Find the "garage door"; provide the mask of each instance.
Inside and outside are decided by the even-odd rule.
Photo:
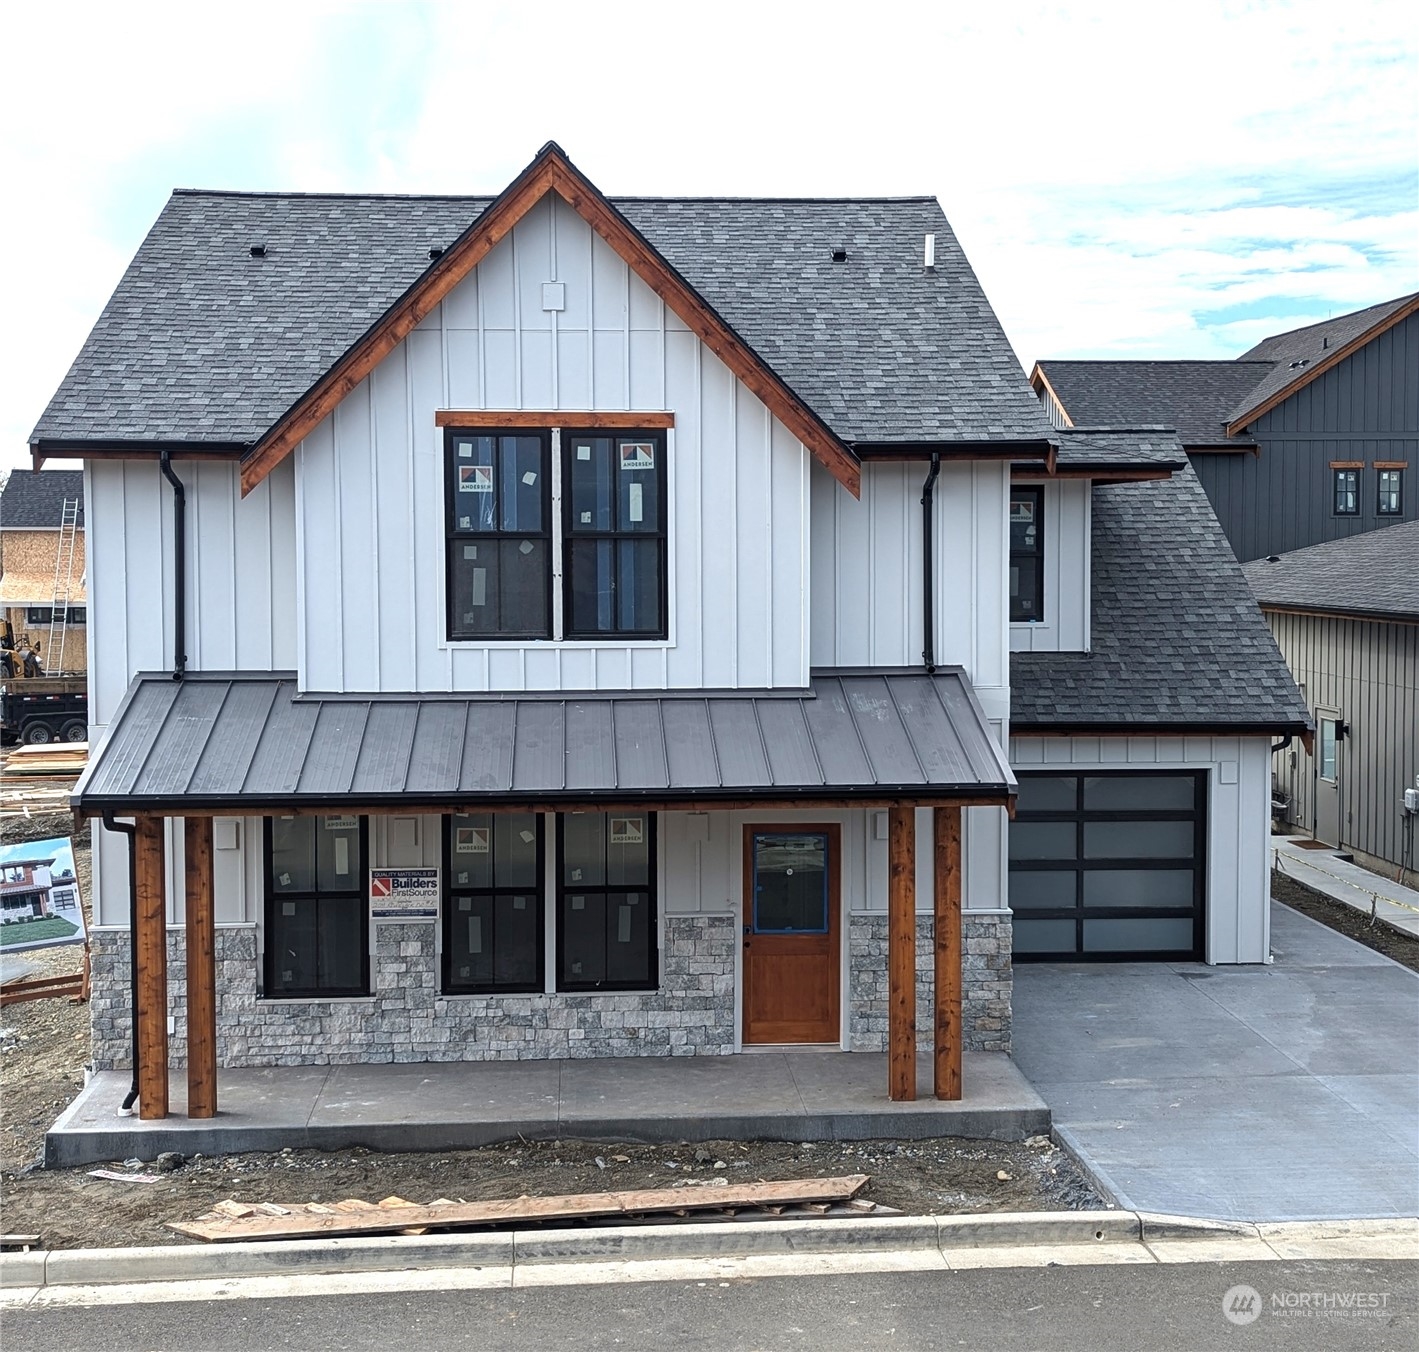
[[[1017,961],[1070,959],[1077,960],[1199,959],[1202,955],[1204,907],[1205,774],[1104,772],[1087,774],[1021,774],[1016,820],[1009,826],[1009,898],[1013,912],[1014,954]]]

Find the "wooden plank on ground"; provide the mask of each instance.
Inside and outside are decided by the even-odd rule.
[[[441,1229],[533,1221],[545,1221],[721,1209],[727,1207],[777,1207],[850,1200],[870,1181],[865,1174],[832,1178],[739,1184],[690,1190],[681,1188],[583,1194],[437,1205],[375,1205],[350,1199],[334,1204],[335,1216],[328,1207],[310,1208],[291,1206],[289,1215],[232,1216],[226,1208],[214,1208],[213,1214],[195,1221],[166,1222],[165,1227],[183,1235],[215,1242],[378,1233],[415,1227]]]

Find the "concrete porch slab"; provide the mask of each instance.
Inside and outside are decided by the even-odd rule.
[[[149,1161],[163,1151],[211,1155],[293,1148],[337,1149],[360,1145],[386,1150],[443,1150],[474,1147],[512,1138],[618,1140],[649,1142],[724,1138],[784,1140],[961,1137],[1019,1140],[1051,1129],[1048,1107],[1006,1055],[966,1053],[963,1071],[965,1097],[957,1103],[931,1098],[931,1060],[921,1057],[917,1102],[890,1103],[884,1053],[776,1053],[676,1059],[660,1057],[481,1063],[434,1063],[223,1070],[219,1074],[219,1116],[204,1121],[187,1119],[182,1071],[173,1072],[171,1116],[153,1123],[116,1115],[131,1080],[126,1071],[97,1074],[46,1134],[45,1165],[68,1167],[134,1157]]]

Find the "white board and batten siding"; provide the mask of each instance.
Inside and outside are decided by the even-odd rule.
[[[549,196],[526,217],[301,445],[297,452],[299,664],[303,689],[340,692],[802,687],[808,680],[807,594],[809,473],[807,451],[566,204]],[[451,643],[446,637],[444,579],[444,435],[433,420],[439,409],[669,411],[676,421],[668,436],[669,637],[664,641]],[[556,280],[564,287],[565,309],[543,309],[543,283]]]
[[[1010,761],[1015,770],[1088,771],[1092,769],[1152,771],[1182,770],[1207,772],[1206,909],[1205,961],[1213,965],[1269,962],[1270,854],[1270,743],[1262,737],[1019,737],[1011,738]]]
[[[1090,573],[1090,550],[1092,483],[1084,478],[1043,481],[1044,619],[1037,623],[1010,623],[1009,630],[1010,651],[1041,652],[1088,652],[1090,647],[1089,629],[1091,598]]]

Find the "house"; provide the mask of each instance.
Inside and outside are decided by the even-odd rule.
[[[51,894],[58,885],[51,870],[56,861],[53,857],[8,859],[0,868],[0,911],[6,924],[49,917],[52,911]],[[69,895],[65,889],[64,900]]]
[[[142,1114],[165,1115],[168,1062],[189,1064],[189,1113],[211,1115],[216,1066],[630,1055],[718,1055],[789,1043],[889,1052],[891,1097],[914,1096],[916,1028],[934,1030],[935,1093],[959,1097],[961,1050],[1009,1051],[1012,932],[1019,925],[1032,955],[1265,961],[1269,740],[1306,726],[1305,710],[1220,535],[1173,433],[1052,430],[935,199],[799,200],[605,198],[552,143],[495,199],[175,193],[34,432],[33,454],[82,454],[90,495],[94,755],[73,802],[95,829],[94,1063],[109,1068],[129,1059],[130,904],[135,933]],[[1054,661],[1076,693],[1063,719],[1050,713]],[[1211,626],[1197,648],[1181,633],[1192,604]],[[1019,685],[1012,648],[1038,663]]]
[[[1288,820],[1330,846],[1351,851],[1362,863],[1389,873],[1416,869],[1415,809],[1406,805],[1405,792],[1419,791],[1419,522],[1409,522],[1245,564],[1246,576],[1309,707],[1317,728],[1313,755],[1297,744],[1280,751],[1272,764]]]
[[[83,489],[83,474],[79,471],[46,470],[38,473],[12,470],[0,492],[0,640],[13,645],[5,650],[19,676],[24,665],[18,655],[30,650],[36,653],[36,666],[45,675],[83,674],[87,664]]]
[[[1030,380],[1055,426],[1161,424],[1176,429],[1239,560],[1287,552],[1419,517],[1414,478],[1419,468],[1419,292],[1266,339],[1234,361],[1038,361]]]

